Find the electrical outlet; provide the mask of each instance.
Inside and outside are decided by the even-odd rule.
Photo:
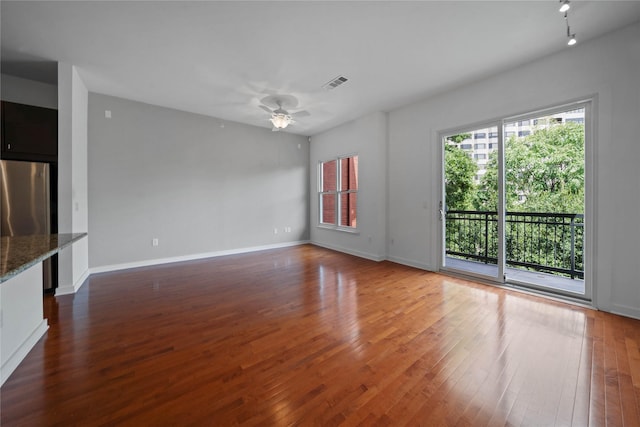
[[[152,246],[156,247],[159,246],[159,239],[157,238],[153,238],[152,241]]]
[[[273,231],[275,236],[275,234],[278,234],[278,229],[276,228],[275,227]]]

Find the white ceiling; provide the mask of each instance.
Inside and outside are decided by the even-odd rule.
[[[299,119],[288,131],[305,135],[314,134],[374,111],[387,111],[567,48],[566,26],[556,0],[539,1],[283,1],[229,2],[161,1],[148,2],[90,1],[1,2],[2,72],[47,80],[55,69],[50,61],[63,61],[76,65],[88,90],[268,128],[268,114],[258,107],[261,99],[271,94],[294,95],[299,101],[298,109],[305,109],[312,115]],[[640,20],[640,1],[573,1],[569,17],[572,32],[576,32],[580,43]],[[350,80],[333,91],[322,90],[322,85],[340,74]]]

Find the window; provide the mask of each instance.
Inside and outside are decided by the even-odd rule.
[[[486,144],[484,143],[476,143],[474,148],[477,150],[487,149],[486,148]]]
[[[480,154],[474,154],[474,159],[479,160],[486,159],[487,157],[487,155],[482,153]]]
[[[496,132],[489,132],[489,138],[496,138],[498,137],[498,133]]]
[[[496,143],[489,143],[489,148],[490,150],[497,149],[498,144]]]
[[[482,132],[478,133],[475,133],[474,135],[474,139],[482,139],[486,138],[486,133]]]
[[[357,204],[358,182],[358,156],[353,156],[349,157],[343,157],[325,162],[320,162],[319,217],[320,224],[338,227],[356,228],[357,224]]]
[[[519,137],[522,137],[530,135],[530,131],[526,130],[524,131],[519,131],[518,134]]]
[[[460,148],[464,150],[468,150],[472,149],[472,144],[460,144]]]

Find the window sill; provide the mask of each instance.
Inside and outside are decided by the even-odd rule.
[[[323,225],[321,224],[316,227],[320,229],[332,230],[346,233],[351,234],[360,234],[360,231],[357,229],[335,226],[327,225]]]

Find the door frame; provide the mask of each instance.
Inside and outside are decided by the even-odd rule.
[[[596,195],[595,189],[596,179],[596,162],[597,94],[557,103],[551,106],[529,110],[525,112],[468,125],[441,130],[436,133],[438,142],[439,190],[434,195],[434,207],[444,206],[445,198],[445,185],[444,181],[445,165],[444,138],[450,135],[469,132],[476,129],[498,126],[498,160],[499,164],[498,181],[498,202],[500,207],[498,211],[498,277],[493,277],[444,266],[446,246],[445,221],[443,209],[436,215],[438,248],[437,249],[437,266],[439,271],[472,277],[495,284],[521,288],[525,285],[528,290],[557,297],[597,306],[597,291],[593,283],[593,269],[595,249],[596,226],[597,222],[595,217]],[[549,292],[548,288],[512,281],[506,282],[505,271],[506,267],[505,228],[505,219],[504,144],[504,127],[505,123],[552,114],[577,108],[585,108],[584,146],[585,151],[584,204],[584,229],[585,236],[583,252],[585,293],[582,297],[572,293],[559,291]]]

